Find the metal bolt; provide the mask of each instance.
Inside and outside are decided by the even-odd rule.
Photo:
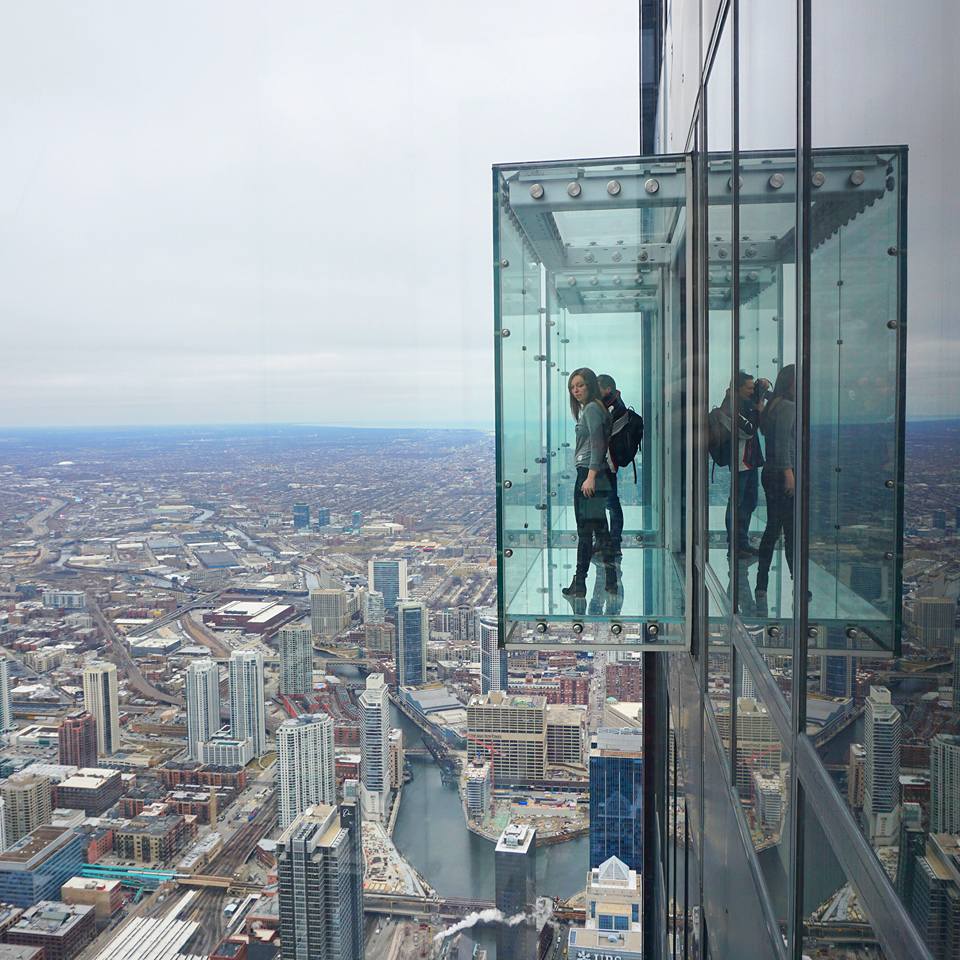
[[[575,277],[574,276],[570,276],[567,281],[569,286],[575,286],[577,282]]]
[[[506,338],[510,336],[510,330],[507,328],[503,328],[501,331],[501,337]]]
[[[613,278],[612,282],[614,286],[620,286],[622,282],[621,277],[617,275]]]
[[[513,556],[513,550],[509,548],[508,548],[504,550],[504,555],[507,559]]]
[[[621,183],[615,179],[608,182],[606,188],[609,195],[616,196],[621,192]]]
[[[818,635],[818,630],[816,626],[810,626],[808,629],[808,638],[812,640],[817,639]]]
[[[890,246],[887,250],[888,256],[896,256],[900,253],[896,246]]]
[[[574,634],[578,635],[582,634],[584,628],[582,623],[579,622],[575,622],[572,627]]]
[[[647,635],[651,637],[655,637],[659,635],[659,626],[655,623],[650,623],[647,627]]]
[[[893,552],[888,551],[884,553],[884,559],[889,560],[893,560],[894,556]]]
[[[615,623],[611,625],[611,633],[616,636],[619,636],[622,632],[623,628],[620,623]]]
[[[721,248],[718,252],[718,257],[721,259],[726,259],[728,255],[727,251],[726,250]]]
[[[542,635],[546,633],[548,628],[546,623],[541,621],[537,623],[535,629],[537,633]]]
[[[506,259],[501,259],[500,262],[500,266],[501,268],[505,268],[509,267],[509,261]]]
[[[744,257],[747,259],[751,259],[755,256],[757,251],[755,247],[751,245],[747,247],[744,251]]]
[[[824,184],[826,179],[825,174],[821,171],[816,171],[812,176],[811,181],[814,187],[820,187]]]
[[[755,271],[751,271],[748,275],[748,279],[751,281],[757,281],[759,274]]]
[[[727,179],[727,189],[732,191],[733,187],[733,180],[732,176]],[[742,176],[738,176],[738,189],[742,189],[744,182]]]
[[[581,185],[575,181],[568,184],[567,189],[567,194],[572,198],[578,197],[582,191]]]
[[[642,250],[638,255],[638,260],[645,262],[649,259],[649,254],[647,250]]]
[[[652,195],[657,193],[660,187],[659,181],[654,178],[648,178],[644,184],[644,188],[647,193]]]
[[[635,538],[636,542],[641,543],[643,539],[642,535],[638,534]]]
[[[537,200],[541,199],[545,193],[543,185],[539,183],[534,183],[529,189],[530,196],[534,199]]]
[[[508,489],[512,488],[512,481],[510,480],[505,480],[503,483],[504,489]]]
[[[899,323],[895,320],[891,319],[891,320],[887,321],[887,327],[892,330],[897,329]]]
[[[546,355],[540,354],[534,356],[534,360],[538,362],[541,362],[547,360]]]
[[[593,263],[595,260],[595,256],[591,253],[589,253],[585,255],[585,261],[589,263]]]
[[[895,481],[891,479],[889,479],[885,481],[885,487],[889,489],[893,489],[895,486]]]
[[[846,629],[846,637],[851,640],[857,639],[859,632],[857,628],[852,626]]]
[[[590,280],[590,285],[593,286],[597,286],[598,284],[598,278],[594,276]]]
[[[849,181],[852,186],[857,187],[862,185],[865,180],[865,172],[861,169],[856,169],[850,174]]]
[[[768,180],[768,184],[771,189],[778,190],[784,185],[784,178],[782,174],[778,173],[772,174]]]
[[[622,255],[619,251],[615,251],[612,256],[612,260],[615,262],[620,262],[622,259]]]
[[[768,631],[769,635],[773,639],[779,639],[781,634],[779,626],[771,626]]]

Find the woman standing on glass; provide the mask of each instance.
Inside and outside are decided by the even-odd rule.
[[[777,377],[773,395],[760,417],[760,427],[766,439],[766,460],[761,479],[766,498],[766,525],[759,547],[759,565],[755,598],[758,606],[766,603],[769,571],[773,554],[782,530],[787,566],[793,576],[795,475],[794,470],[796,413],[795,408],[796,385],[795,380],[795,366],[791,364],[782,368]]]
[[[611,487],[607,462],[607,449],[611,433],[612,419],[602,400],[596,374],[590,368],[575,369],[568,379],[571,412],[575,421],[575,461],[577,473],[574,495],[574,508],[578,537],[576,572],[570,586],[561,590],[566,598],[584,598],[586,594],[586,580],[595,544],[605,571],[605,588],[607,592],[618,593],[617,573],[611,553],[606,514],[606,500]]]

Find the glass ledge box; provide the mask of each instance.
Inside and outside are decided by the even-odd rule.
[[[781,538],[773,553],[765,599],[755,595],[756,556],[728,554],[725,516],[733,477],[709,460],[706,423],[739,370],[771,381],[796,359],[801,332],[796,321],[796,174],[794,153],[740,154],[735,219],[731,155],[684,155],[498,165],[493,168],[498,562],[501,640],[505,645],[676,648],[686,636],[688,548],[707,565],[716,584],[740,583],[734,603],[726,595],[719,600],[760,634],[777,637],[789,633],[794,612],[792,582]],[[796,557],[809,569],[809,619],[828,649],[834,636],[844,652],[892,652],[898,647],[901,580],[905,284],[904,267],[906,150],[894,146],[817,152],[811,194],[810,388],[807,424],[798,401],[796,431],[809,434],[810,522]],[[567,389],[570,373],[581,366],[614,377],[625,404],[644,418],[641,454],[616,476],[623,521],[616,593],[605,589],[605,571],[595,552],[584,598],[567,599],[562,592],[575,575],[578,536],[574,508],[576,426]],[[758,543],[768,520],[763,489],[748,524],[753,544]],[[690,410],[690,396],[701,397],[700,409]]]

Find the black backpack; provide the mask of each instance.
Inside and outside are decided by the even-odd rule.
[[[613,422],[608,448],[609,457],[612,465],[615,470],[629,464],[633,465],[635,484],[637,481],[637,474],[635,460],[641,449],[644,432],[644,422],[642,417],[632,409],[628,408],[625,413]]]
[[[719,407],[715,407],[708,413],[708,450],[711,458],[716,466],[725,467],[730,466],[731,452],[731,441],[730,418],[727,412]]]

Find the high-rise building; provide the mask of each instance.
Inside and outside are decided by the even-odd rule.
[[[373,652],[390,654],[394,652],[396,632],[394,624],[387,622],[378,624],[374,623],[364,625],[364,637],[367,653]]]
[[[494,693],[472,696],[467,704],[468,760],[472,762],[491,762],[493,786],[542,782],[545,776],[547,757],[546,713],[546,698],[539,695],[525,696]]]
[[[917,860],[924,853],[926,838],[922,820],[922,811],[919,804],[909,802],[903,804],[899,840],[899,854],[897,860],[896,889],[902,901],[909,908],[912,901],[915,883]]]
[[[385,604],[383,595],[377,591],[370,590],[365,594],[363,612],[365,626],[383,623],[385,620]]]
[[[300,530],[309,528],[310,524],[310,509],[308,504],[302,503],[297,503],[293,505],[293,525],[295,530]]]
[[[617,857],[632,870],[643,873],[643,827],[642,804],[643,776],[643,731],[639,728],[600,728],[592,738],[589,761],[590,797],[589,813],[590,867],[597,867],[611,857]]]
[[[910,901],[906,905],[915,924],[934,960],[955,960],[960,954],[960,871],[957,866],[960,861],[960,838],[954,835],[930,833],[925,846],[915,858]]]
[[[547,762],[551,765],[561,765],[571,767],[583,767],[584,757],[586,745],[586,709],[573,707],[563,704],[553,704],[546,707]]]
[[[0,853],[6,849],[8,845],[6,830],[6,816],[5,812],[6,804],[1,792],[0,794]]]
[[[282,626],[277,633],[280,663],[279,692],[285,695],[309,694],[313,692],[313,632],[311,622],[304,620]]]
[[[277,842],[277,871],[281,957],[285,960],[363,960],[362,861],[359,856],[359,838],[360,824],[355,800],[349,799],[339,807],[323,804],[310,807],[286,828]]]
[[[81,768],[97,767],[97,734],[95,717],[88,711],[77,710],[67,714],[61,724],[58,735],[58,752],[60,764],[75,766]]]
[[[617,662],[607,664],[605,668],[605,689],[607,697],[612,697],[617,700],[632,703],[642,703],[643,694],[642,662],[638,660],[621,660]]]
[[[931,650],[952,649],[954,641],[955,624],[957,605],[954,599],[947,597],[921,597],[915,601],[913,611],[913,622],[919,642],[924,647]]]
[[[930,833],[960,834],[960,736],[944,734],[939,734],[931,741],[929,766],[930,776]]]
[[[532,826],[510,823],[504,830],[495,847],[495,905],[508,919],[524,915],[523,921],[508,924],[502,923],[497,926],[497,956],[521,959],[537,957],[538,932],[533,917],[536,901],[536,831]]]
[[[490,765],[486,763],[470,764],[467,773],[465,796],[467,809],[470,816],[477,820],[481,820],[487,811],[490,800]]]
[[[115,664],[104,662],[93,662],[83,669],[83,687],[85,708],[94,716],[96,723],[98,753],[102,755],[112,754],[120,748],[120,734],[117,672]]]
[[[259,651],[248,650],[234,650],[229,661],[230,735],[237,740],[250,739],[254,757],[260,757],[267,749],[265,717],[263,657]]]
[[[428,614],[426,604],[421,601],[408,600],[399,602],[397,606],[397,665],[398,683],[401,687],[422,685],[426,679],[427,653]]]
[[[218,665],[214,660],[207,658],[191,661],[187,667],[185,688],[187,721],[187,754],[189,759],[194,760],[199,759],[201,751],[200,744],[211,739],[221,727],[220,714],[220,689]]]
[[[477,618],[477,626],[480,640],[481,694],[493,692],[506,692],[508,688],[507,651],[498,647],[499,634],[497,620],[493,617],[483,616]]]
[[[955,714],[960,714],[960,637],[956,637],[953,646],[953,677],[952,706]]]
[[[850,744],[847,775],[847,801],[852,810],[859,810],[863,808],[865,792],[866,772],[866,751],[863,745],[858,743]]]
[[[395,614],[397,602],[408,598],[407,568],[407,559],[388,559],[376,558],[369,561],[368,566],[368,589],[381,593],[384,599],[385,610],[389,614]]]
[[[11,694],[9,676],[9,664],[6,657],[0,657],[0,735],[14,728]]]
[[[474,641],[477,637],[478,617],[481,611],[476,611],[473,607],[467,604],[461,604],[450,610],[451,618],[451,631],[453,640],[458,643],[466,643]]]
[[[351,522],[353,531],[358,532],[362,529],[363,519],[362,511],[356,509],[352,514],[352,518]]]
[[[781,745],[768,711],[763,704],[753,698],[739,697],[737,703],[737,760],[736,773],[737,785],[742,797],[751,797],[753,789],[753,776],[755,772],[779,776],[781,759]],[[718,730],[724,743],[729,745],[730,729],[730,709],[728,703],[719,703],[716,710],[716,718]]]
[[[890,690],[881,686],[871,686],[865,709],[865,779],[864,808],[870,841],[876,846],[891,845],[896,842],[899,831],[899,784],[902,717],[899,710],[892,704]]]
[[[946,522],[947,518],[946,511],[942,509],[935,509],[932,513],[932,526],[936,529],[944,530],[946,527]]]
[[[389,763],[389,703],[387,687],[382,674],[371,674],[367,677],[366,686],[359,699],[360,708],[361,762],[361,797],[365,816],[370,819],[385,819],[391,786]]]
[[[314,637],[328,639],[334,637],[346,628],[350,621],[349,600],[346,590],[338,588],[324,588],[310,591],[311,627]]]
[[[389,732],[389,767],[391,784],[396,787],[403,783],[404,759],[403,731],[399,728],[391,728]]]
[[[586,899],[586,920],[583,928],[571,928],[568,935],[567,956],[586,958],[615,957],[619,960],[643,960],[643,937],[641,923],[642,894],[640,876],[638,872],[613,855],[596,867],[591,868],[587,876]]]
[[[317,507],[316,514],[317,519],[316,524],[317,528],[321,528],[330,525],[330,509],[327,507]]]
[[[319,804],[333,805],[336,801],[336,782],[334,770],[334,721],[328,714],[308,714],[284,721],[276,730],[276,746],[278,773],[279,825],[283,830],[309,807]]]
[[[12,844],[39,826],[52,823],[52,783],[48,777],[39,775],[21,774],[14,778],[8,778],[0,783],[0,796],[3,800],[4,829],[7,844]]]

